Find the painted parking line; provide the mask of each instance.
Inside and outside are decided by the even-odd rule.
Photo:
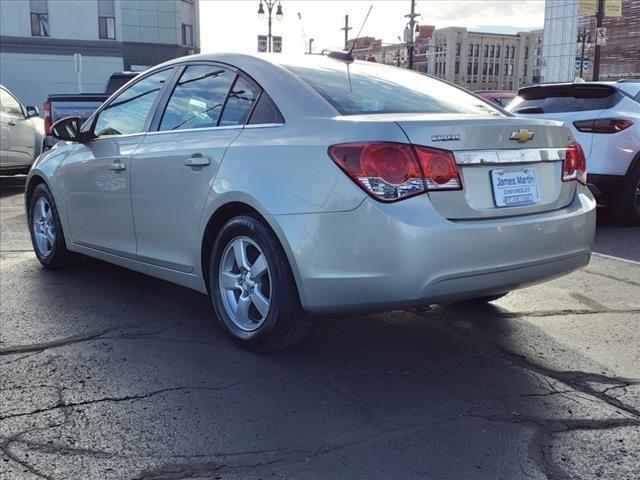
[[[619,261],[629,263],[635,265],[640,266],[640,262],[638,261],[633,260],[615,256],[610,255],[596,252],[594,250],[593,255],[596,255],[605,258]]]

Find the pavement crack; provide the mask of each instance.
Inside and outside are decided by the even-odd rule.
[[[199,386],[193,387],[186,386],[165,388],[141,394],[121,396],[111,396],[90,400],[75,402],[64,402],[60,400],[55,404],[49,407],[37,409],[27,412],[23,412],[0,416],[0,421],[4,420],[35,415],[60,409],[64,409],[87,406],[107,402],[117,403],[147,399],[159,395],[166,393],[182,391],[219,391],[228,389],[254,380],[259,377],[255,376],[248,379],[241,380],[224,386],[216,387],[203,387]]]
[[[48,349],[62,347],[74,344],[97,339],[112,331],[120,330],[123,327],[118,327],[116,328],[110,328],[88,334],[80,335],[76,335],[48,342],[37,343],[3,348],[0,348],[0,356],[34,352],[40,352]]]

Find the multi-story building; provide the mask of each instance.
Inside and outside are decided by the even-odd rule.
[[[102,91],[111,73],[126,70],[141,70],[166,60],[199,51],[198,0],[0,0],[0,83],[6,86],[27,104],[40,105],[48,93],[77,93],[80,84],[82,91],[93,93]],[[81,54],[81,77],[79,83],[74,58],[75,53]]]
[[[477,32],[471,32],[459,26],[434,30],[429,43],[425,46],[426,62],[421,64],[426,72],[445,79],[471,90],[497,89],[502,90],[516,90],[522,86],[538,82],[540,73],[540,60],[542,31],[520,32],[516,34],[504,34]]]
[[[545,19],[543,49],[542,80],[548,82],[571,81],[580,74],[580,65],[583,65],[583,79],[592,80],[596,35],[596,24],[595,13],[588,15],[580,15],[579,0],[547,0],[545,8]],[[600,80],[614,80],[626,78],[640,78],[640,0],[607,0],[621,5],[621,16],[604,16],[603,26],[606,30],[606,44],[601,47]],[[578,33],[588,32],[584,61],[582,57],[582,44],[578,42]],[[584,5],[596,6],[597,2],[588,2]]]

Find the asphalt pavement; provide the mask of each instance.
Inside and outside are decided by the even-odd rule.
[[[514,293],[487,307],[444,306],[427,312],[400,311],[369,316],[329,316],[316,319],[309,339],[288,351],[255,355],[235,348],[217,323],[207,296],[92,259],[84,259],[77,267],[57,273],[43,270],[33,255],[24,218],[23,178],[1,178],[0,225],[0,479],[98,480],[259,479],[638,479],[640,470],[640,229],[616,225],[604,218],[600,223],[592,262],[580,272]]]

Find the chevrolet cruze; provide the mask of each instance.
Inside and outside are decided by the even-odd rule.
[[[562,275],[588,264],[594,234],[595,203],[586,186],[585,156],[568,128],[555,121],[516,118],[464,90],[416,72],[352,59],[346,54],[260,57],[234,54],[204,55],[171,60],[142,74],[119,90],[81,126],[78,118],[61,119],[52,130],[61,143],[39,157],[28,176],[26,194],[29,227],[37,259],[47,268],[65,267],[78,252],[210,294],[217,318],[234,340],[243,347],[255,350],[282,348],[298,341],[309,328],[309,314],[378,311],[471,300],[491,301],[512,290]]]

